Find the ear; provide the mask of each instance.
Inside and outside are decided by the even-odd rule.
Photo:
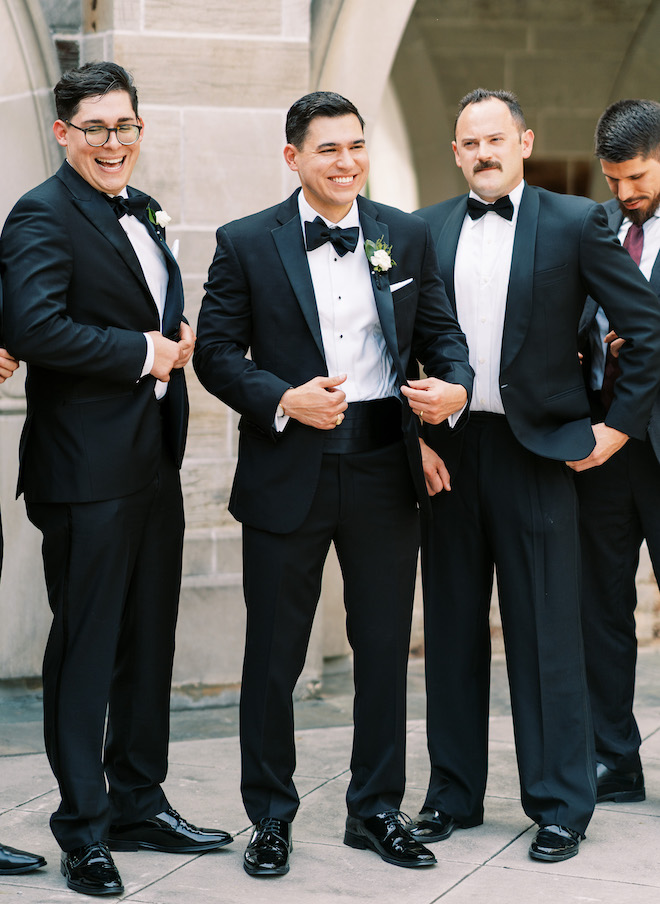
[[[522,133],[522,153],[523,159],[529,158],[532,152],[534,139],[534,134],[532,130],[529,129]]]
[[[140,124],[142,127],[138,141],[139,144],[142,140],[144,136],[145,132],[145,126],[144,122],[142,118],[138,116],[137,118],[138,124]]]
[[[462,168],[458,153],[456,141],[452,141],[452,147],[454,154],[457,167]]]
[[[68,129],[63,120],[56,120],[53,125],[53,132],[59,145],[66,147],[68,146]]]
[[[297,162],[298,150],[293,144],[287,144],[284,149],[283,153],[286,164],[293,172],[298,172],[298,166]]]

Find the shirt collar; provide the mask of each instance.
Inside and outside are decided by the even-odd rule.
[[[318,213],[307,201],[302,190],[298,194],[298,200],[299,212],[303,228],[306,221],[313,222],[318,215],[329,227],[339,226],[343,228],[360,227],[359,214],[357,199],[355,199],[349,211],[343,219],[337,223],[330,220]]]

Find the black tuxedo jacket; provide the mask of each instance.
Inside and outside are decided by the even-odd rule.
[[[584,198],[562,195],[527,185],[524,189],[517,220],[503,334],[500,375],[501,396],[509,425],[520,443],[534,453],[554,460],[579,460],[589,455],[595,444],[591,427],[590,408],[578,356],[578,325],[588,293],[601,304],[618,334],[628,340],[621,358],[622,374],[605,423],[631,436],[644,437],[660,378],[660,307],[653,291],[611,232],[602,206]],[[467,208],[467,194],[417,212],[430,224],[447,292],[454,305],[454,263],[458,241]],[[440,428],[429,427],[427,441],[452,461],[451,438]]]
[[[586,387],[590,387],[590,370],[591,356],[589,346],[589,335],[594,326],[596,314],[598,309],[598,302],[590,296],[586,301],[580,321],[578,339],[580,347],[584,355],[584,365],[583,370]],[[648,426],[648,434],[656,456],[660,462],[660,397],[656,396]],[[617,235],[623,219],[623,215],[616,199],[612,199],[603,205],[607,215],[608,222],[615,236]],[[660,254],[654,264],[650,278],[650,284],[656,296],[660,298]]]
[[[284,534],[296,529],[303,521],[311,505],[320,471],[325,432],[291,420],[281,434],[272,427],[279,400],[288,388],[328,374],[314,292],[303,240],[296,192],[282,204],[220,228],[199,321],[194,366],[203,386],[241,414],[238,464],[229,509],[237,519],[253,527]],[[447,300],[439,275],[429,229],[419,218],[358,197],[360,220],[365,240],[383,238],[397,264],[381,280],[371,277],[380,323],[401,384],[406,381],[406,369],[415,356],[423,362],[428,375],[464,385],[470,394],[472,381],[465,341]],[[420,502],[429,505],[421,465],[416,419],[405,401],[401,408],[403,433]],[[408,284],[392,292],[389,286],[410,279]]]
[[[187,398],[183,370],[173,371],[163,406],[164,428],[154,392],[154,377],[139,378],[146,354],[144,332],[159,329],[159,314],[130,241],[103,196],[64,161],[58,172],[19,200],[6,221],[0,241],[0,267],[4,288],[3,328],[8,350],[29,365],[26,379],[27,417],[21,441],[18,493],[23,491],[27,502],[89,502],[121,497],[147,486],[157,473],[163,435],[167,436],[175,459],[181,464],[187,423]],[[163,329],[174,335],[182,319],[183,293],[179,268],[159,233],[150,223],[148,227],[165,252],[169,279]]]

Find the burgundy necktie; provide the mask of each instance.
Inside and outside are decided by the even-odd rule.
[[[608,345],[606,356],[603,383],[601,393],[601,399],[605,412],[608,411],[613,399],[615,381],[621,373],[617,357],[613,356]],[[622,245],[629,253],[634,262],[639,266],[640,264],[643,250],[644,238],[643,225],[631,224]]]

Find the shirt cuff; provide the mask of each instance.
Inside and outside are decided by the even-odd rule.
[[[466,402],[464,406],[457,412],[455,412],[448,417],[447,422],[450,429],[454,428],[468,406],[468,402]]]
[[[149,374],[153,368],[155,356],[155,350],[153,340],[147,333],[144,333],[147,345],[146,358],[141,372],[140,379]]]

